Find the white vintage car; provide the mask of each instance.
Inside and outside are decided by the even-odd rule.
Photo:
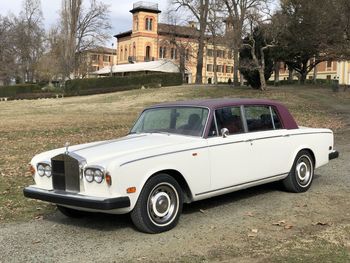
[[[152,106],[144,110],[127,136],[115,140],[96,142],[53,150],[36,155],[31,161],[31,169],[36,183],[24,189],[24,196],[54,203],[63,214],[74,217],[90,211],[117,214],[130,213],[132,221],[139,230],[149,233],[157,233],[172,229],[178,222],[183,204],[274,181],[281,181],[286,189],[291,192],[303,192],[309,189],[314,175],[314,169],[326,164],[339,155],[333,148],[333,134],[331,130],[299,127],[285,107],[279,103],[266,100],[238,99],[212,99],[169,103]]]

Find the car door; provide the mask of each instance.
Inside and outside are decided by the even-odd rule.
[[[252,148],[250,144],[247,140],[247,135],[245,132],[241,108],[239,107],[227,107],[216,110],[214,116],[212,124],[209,133],[208,144],[211,168],[211,191],[219,190],[247,182],[251,180],[252,166],[252,161],[249,156],[252,154]],[[220,130],[224,128],[228,129],[228,135],[223,137]]]
[[[208,138],[208,142],[211,165],[211,187],[212,191],[219,190],[247,183],[275,177],[288,172],[287,161],[291,151],[291,147],[288,136],[288,131],[284,130],[276,112],[268,106],[258,106],[232,107],[215,110],[216,133],[220,136],[212,136]],[[223,128],[229,129],[229,135],[225,137],[219,132]],[[209,135],[213,134],[214,128],[213,126]]]
[[[247,127],[246,140],[249,141],[251,147],[250,158],[254,168],[249,176],[251,181],[276,177],[288,173],[290,169],[288,159],[289,161],[292,151],[292,145],[290,139],[288,130],[283,129],[282,124],[276,111],[273,107],[262,105],[243,106],[244,117]]]

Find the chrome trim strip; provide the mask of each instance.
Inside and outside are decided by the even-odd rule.
[[[198,196],[206,194],[211,193],[228,189],[242,186],[247,185],[254,183],[263,182],[270,179],[282,177],[281,176],[287,175],[290,173],[288,172],[286,173],[284,173],[268,177],[261,179],[256,180],[248,182],[235,185],[230,186],[217,189],[204,192],[196,194],[194,195],[197,196]]]
[[[184,150],[182,150],[171,152],[160,154],[149,156],[145,156],[147,157],[140,158],[133,160],[120,164],[120,167],[124,166],[124,165],[139,161],[152,158],[154,157],[158,157],[162,156],[167,155],[178,153],[189,151],[201,149],[208,148],[208,146],[204,146],[202,147],[192,148]]]
[[[205,146],[201,147],[193,148],[182,150],[171,152],[160,154],[149,156],[144,157],[133,160],[120,164],[120,167],[124,166],[124,165],[132,163],[138,161],[148,159],[165,155],[167,155],[184,152],[194,150],[208,148],[210,148],[225,145],[234,144],[243,142],[247,142],[247,140],[241,140],[239,141],[229,142],[212,145]],[[273,138],[286,137],[286,135],[276,135],[276,136],[261,137],[261,138],[250,139],[249,142],[252,141],[252,142],[260,140],[269,139]],[[330,132],[309,132],[311,133],[292,134],[288,134],[287,136],[301,135],[318,134],[324,134],[322,133],[329,134],[333,134]],[[208,140],[209,139],[216,138],[218,137],[212,137],[207,139]],[[234,136],[236,134],[234,134],[230,136]],[[260,132],[262,131],[258,131],[256,132]]]

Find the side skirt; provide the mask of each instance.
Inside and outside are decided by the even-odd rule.
[[[252,187],[272,182],[281,180],[287,177],[289,173],[289,172],[285,173],[276,175],[266,178],[253,181],[241,184],[230,186],[223,188],[213,190],[195,194],[194,198],[193,196],[193,201],[201,200],[204,199],[224,194],[249,188]]]

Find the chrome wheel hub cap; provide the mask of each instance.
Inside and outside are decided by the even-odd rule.
[[[153,196],[151,200],[153,212],[154,212],[156,216],[161,217],[165,216],[169,211],[171,202],[170,198],[167,193],[161,192],[159,193],[158,193],[154,196]]]
[[[160,183],[154,187],[150,194],[148,198],[148,203],[147,210],[150,220],[156,225],[161,226],[165,226],[171,223],[175,218],[177,214],[179,207],[179,197],[177,192],[175,188],[171,184],[165,183]]]
[[[312,162],[307,156],[302,156],[298,159],[297,164],[295,170],[295,171],[297,178],[298,184],[303,187],[305,187],[309,185],[311,181],[313,175],[313,171]]]

